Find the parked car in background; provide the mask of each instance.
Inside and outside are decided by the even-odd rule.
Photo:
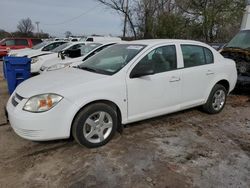
[[[218,51],[222,49],[226,44],[224,43],[210,43],[209,45],[211,46]]]
[[[17,50],[13,50],[8,53],[9,56],[22,57],[27,57],[31,58],[36,57],[47,54],[52,53],[51,50],[52,50],[63,44],[68,43],[65,41],[55,41],[49,42],[45,41],[37,45],[30,49]]]
[[[31,38],[6,38],[0,41],[0,57],[6,56],[10,50],[18,49],[29,48],[42,42],[42,40],[41,39]]]
[[[221,50],[221,53],[224,57],[232,59],[236,62],[238,74],[238,78],[237,87],[239,88],[243,88],[250,89],[250,30],[242,30]]]
[[[50,51],[52,52],[52,53],[41,56],[35,57],[32,59],[31,70],[32,73],[37,73],[39,72],[41,67],[44,63],[49,61],[54,62],[62,61],[69,57],[65,57],[69,52],[73,51],[75,52],[72,56],[75,58],[82,56],[81,48],[82,50],[88,42],[68,42],[66,43],[65,43]],[[100,44],[91,43],[91,47],[92,46],[100,45]]]
[[[15,50],[11,50],[8,52],[8,56],[20,56],[24,54],[29,52],[31,50],[29,49],[36,50],[40,50],[45,46],[49,44],[49,43],[48,41],[44,41],[38,44],[33,46],[34,47],[28,48],[19,49]]]
[[[237,77],[235,62],[222,56],[210,46],[196,41],[176,40],[147,40],[130,42],[123,44],[116,44],[91,57],[78,67],[63,69],[40,75],[27,80],[20,84],[10,98],[7,104],[7,111],[11,125],[15,132],[23,138],[39,141],[69,138],[71,134],[79,144],[89,147],[97,147],[108,143],[118,129],[122,129],[122,125],[198,106],[202,106],[205,111],[211,114],[215,114],[221,112],[225,106],[228,93],[234,89]]]
[[[45,62],[43,64],[39,72],[40,74],[48,71],[52,71],[57,70],[68,67],[78,66],[78,65],[83,63],[84,61],[98,53],[104,49],[117,43],[113,42],[106,43],[104,42],[103,44],[99,43],[89,43],[84,46],[81,48],[82,54],[82,56],[77,58],[71,58],[66,56],[65,59],[60,59],[48,60]]]

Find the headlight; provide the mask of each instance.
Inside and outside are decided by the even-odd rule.
[[[34,96],[29,99],[28,100],[25,105],[24,104],[23,110],[36,113],[39,112],[43,112],[47,111],[51,109],[59,103],[63,98],[62,96],[55,94],[44,94],[40,95]]]
[[[31,64],[33,64],[37,62],[38,60],[39,62],[39,58],[37,57],[35,57],[31,59]]]
[[[46,70],[48,71],[52,71],[62,69],[67,67],[72,63],[62,64],[58,63],[60,64],[56,64],[51,66]]]

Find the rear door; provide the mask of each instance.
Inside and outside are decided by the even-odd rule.
[[[213,53],[208,48],[196,45],[183,44],[181,47],[183,57],[184,67],[182,70],[182,78],[183,82],[182,91],[182,108],[187,108],[201,104],[206,100],[207,89],[210,85],[210,82],[214,79],[216,72],[214,65],[214,60]]]

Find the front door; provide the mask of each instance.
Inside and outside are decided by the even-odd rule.
[[[158,47],[151,51],[134,66],[129,73],[126,80],[127,84],[128,102],[128,121],[131,122],[149,118],[171,112],[179,110],[179,105],[181,93],[181,79],[180,70],[178,70],[176,49],[176,45],[169,45],[165,46]],[[147,64],[151,64],[155,74],[151,75],[144,76],[137,78],[131,78],[130,75],[142,66]]]

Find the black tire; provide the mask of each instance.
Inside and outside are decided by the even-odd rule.
[[[85,146],[89,148],[93,148],[102,146],[106,144],[111,140],[115,133],[117,129],[118,123],[117,113],[115,109],[109,105],[104,103],[94,103],[82,109],[76,116],[72,126],[72,134],[77,143],[78,143],[83,146]],[[109,114],[112,120],[113,126],[112,124],[112,129],[108,137],[106,138],[102,141],[98,143],[94,143],[89,141],[84,135],[84,125],[89,117],[93,114],[99,112],[101,112],[99,111]]]
[[[219,84],[216,84],[213,88],[206,103],[202,106],[204,111],[210,114],[215,114],[219,113],[224,109],[226,102],[228,92],[225,88],[225,87]],[[223,91],[225,95],[225,98],[223,106],[219,109],[220,110],[214,108],[213,105],[215,94],[219,91]]]

